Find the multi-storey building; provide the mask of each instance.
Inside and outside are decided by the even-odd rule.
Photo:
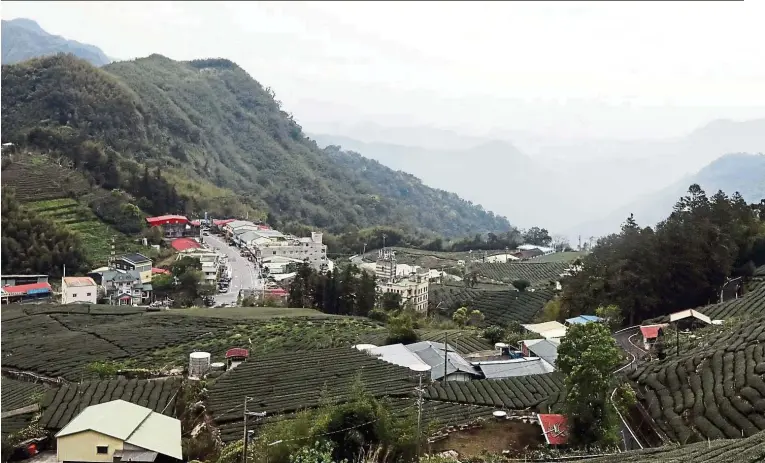
[[[416,267],[410,268],[410,272],[405,275],[397,273],[397,265],[394,252],[385,249],[380,251],[375,268],[375,272],[377,279],[377,290],[379,294],[390,293],[400,294],[402,305],[410,304],[416,312],[427,313],[428,303],[429,277],[428,270]]]

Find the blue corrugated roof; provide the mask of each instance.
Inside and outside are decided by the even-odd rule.
[[[601,321],[601,318],[593,315],[582,315],[572,318],[566,319],[567,324],[584,324],[592,322],[597,322]]]

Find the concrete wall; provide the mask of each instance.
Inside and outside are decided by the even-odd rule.
[[[57,460],[60,462],[112,462],[114,452],[123,449],[123,441],[92,431],[82,432],[57,438]],[[97,454],[96,450],[98,446],[108,446],[108,450],[106,454]]]

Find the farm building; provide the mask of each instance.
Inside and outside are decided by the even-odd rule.
[[[547,445],[556,446],[563,446],[568,444],[568,429],[566,417],[564,415],[556,414],[538,414],[537,416]]]
[[[581,316],[570,318],[565,320],[565,324],[568,326],[571,326],[575,324],[585,324],[595,322],[601,322],[602,320],[601,318],[593,315],[579,315]]]
[[[694,329],[703,326],[712,324],[712,320],[707,316],[701,313],[691,309],[670,314],[670,323],[675,324],[678,329]]]
[[[667,324],[656,324],[654,325],[649,325],[641,326],[640,330],[643,340],[643,346],[645,350],[650,350],[650,349],[662,333]]]
[[[430,372],[431,378],[434,381],[444,378],[446,372],[446,381],[467,381],[481,378],[481,373],[458,353],[454,349],[451,345],[447,345],[447,351],[445,356],[443,343],[428,341],[424,341],[407,345],[397,344],[377,347],[369,345],[359,345],[355,347],[359,350],[365,351],[389,363],[409,368],[416,366],[427,366],[431,368]],[[444,368],[444,361],[446,357],[446,368]]]
[[[521,341],[521,350],[524,357],[536,357],[541,359],[548,363],[554,372],[557,356],[557,351],[560,344],[560,338],[550,338],[548,339],[538,339]]]
[[[189,221],[185,216],[177,215],[162,215],[164,216],[151,217],[147,217],[146,221],[149,227],[161,227],[163,231],[163,235],[167,238],[180,237],[184,236]]]
[[[548,322],[536,324],[526,324],[520,325],[525,329],[530,332],[536,333],[545,338],[560,338],[565,336],[567,330],[566,326],[556,321]]]
[[[137,271],[139,274],[141,283],[151,283],[152,275],[152,263],[151,259],[139,253],[135,253],[116,257],[112,266],[118,270],[133,271]]]
[[[57,460],[64,463],[128,461],[139,462],[170,462],[182,460],[181,433],[181,425],[179,420],[155,412],[150,409],[122,400],[116,400],[95,405],[89,406],[78,415],[56,434]]]
[[[0,278],[0,287],[11,286],[16,286],[29,284],[42,283],[48,283],[48,275],[38,274],[32,274],[30,275],[2,275]]]
[[[98,288],[96,283],[91,277],[62,277],[61,304],[80,303],[85,303],[96,304],[98,297]]]
[[[473,362],[473,365],[479,368],[486,379],[502,379],[511,377],[532,375],[550,373],[556,369],[542,358],[527,358],[520,358],[507,360],[491,361],[483,361]]]
[[[46,282],[36,283],[13,286],[6,286],[0,289],[0,298],[3,303],[39,301],[49,299],[52,295],[52,290],[50,284]]]

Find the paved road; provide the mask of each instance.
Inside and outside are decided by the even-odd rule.
[[[240,289],[261,289],[263,284],[255,270],[254,264],[245,258],[240,256],[239,249],[228,245],[223,238],[213,235],[203,236],[205,244],[212,248],[220,251],[228,256],[228,262],[231,269],[231,280],[228,293],[218,294],[215,297],[215,305],[223,303],[227,304],[236,303]]]

